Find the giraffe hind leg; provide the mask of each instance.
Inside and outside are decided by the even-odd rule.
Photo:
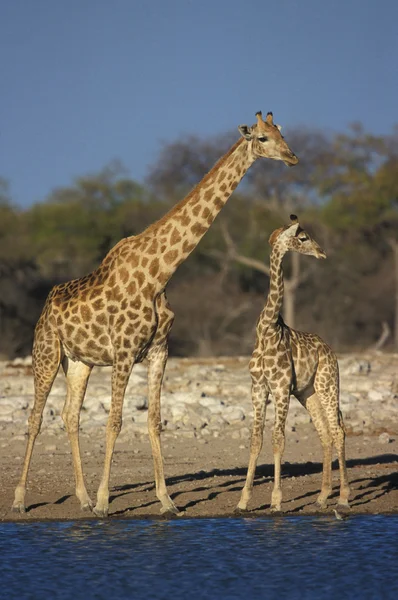
[[[340,408],[337,415],[334,438],[334,442],[338,457],[340,476],[340,494],[338,502],[339,505],[345,507],[350,508],[349,501],[350,489],[349,485],[346,465],[345,446],[345,431],[343,419]]]
[[[35,398],[33,407],[28,422],[28,438],[21,477],[15,491],[15,495],[12,510],[15,512],[25,513],[26,483],[34,446],[34,444],[41,427],[43,411],[60,363],[61,347],[59,339],[55,332],[52,329],[43,334],[39,331],[35,336],[35,340],[33,352],[32,362],[34,377]]]
[[[148,354],[148,430],[152,451],[154,466],[156,493],[157,498],[161,503],[161,513],[166,514],[179,515],[184,514],[179,511],[168,493],[165,479],[160,436],[162,428],[161,419],[161,391],[163,378],[168,356],[168,349],[167,338],[174,319],[174,314],[167,301],[165,294],[162,294],[157,300],[158,327],[151,347]]]
[[[68,435],[71,447],[76,485],[76,495],[80,502],[82,510],[92,510],[93,504],[86,490],[82,468],[79,441],[79,431],[80,413],[84,398],[88,381],[92,368],[80,362],[71,361],[65,356],[62,363],[67,383],[67,395],[62,415]]]
[[[333,443],[336,449],[339,464],[340,484],[340,494],[338,502],[339,505],[349,508],[349,502],[348,502],[350,491],[346,466],[345,449],[345,432],[341,413],[339,407],[339,395],[338,372],[336,366],[335,376],[327,379],[327,384],[319,380],[318,375],[315,377],[314,386],[321,403],[326,416]]]
[[[102,477],[100,483],[97,493],[97,501],[93,511],[97,516],[103,518],[108,516],[109,508],[109,485],[111,466],[115,444],[122,426],[122,411],[125,391],[135,360],[135,356],[126,357],[124,351],[119,351],[115,356],[112,371],[112,392],[111,405],[106,428],[106,442],[105,457]]]
[[[156,493],[157,498],[161,503],[161,513],[163,514],[182,515],[168,494],[165,478],[161,446],[160,434],[162,429],[161,418],[161,387],[168,354],[167,344],[164,343],[160,345],[152,347],[148,355],[148,430],[152,451],[154,466]]]
[[[332,473],[331,469],[333,442],[325,411],[317,394],[312,389],[309,394],[303,397],[298,397],[299,400],[308,411],[321,442],[323,450],[323,460],[322,483],[321,491],[317,499],[316,503],[320,508],[325,508],[327,504],[327,500],[332,491]]]

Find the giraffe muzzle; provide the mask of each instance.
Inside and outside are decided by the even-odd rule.
[[[295,166],[299,161],[298,157],[293,153],[290,154],[286,156],[284,160],[283,159],[284,164],[290,167]]]

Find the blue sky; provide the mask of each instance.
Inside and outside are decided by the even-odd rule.
[[[0,0],[0,57],[1,79],[0,108],[0,176],[8,180],[13,201],[23,207],[43,199],[56,187],[69,184],[77,176],[98,171],[113,159],[121,159],[133,179],[144,181],[149,165],[156,161],[161,144],[191,133],[210,135],[233,129],[242,123],[254,123],[254,112],[272,110],[276,121],[286,128],[299,126],[316,127],[328,131],[343,131],[352,121],[361,121],[370,132],[388,134],[397,122],[398,71],[398,3],[394,0],[335,0],[328,2],[316,0],[56,0]]]

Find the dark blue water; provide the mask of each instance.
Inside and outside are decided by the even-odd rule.
[[[159,521],[131,521],[123,520],[23,524],[7,523],[0,526],[0,596],[9,599],[49,598],[54,599],[164,599],[249,599],[274,598],[355,599],[398,598],[398,516],[357,516],[340,522],[333,518],[291,517],[255,519],[211,519]]]

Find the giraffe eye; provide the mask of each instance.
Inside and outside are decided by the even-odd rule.
[[[268,141],[268,137],[264,136],[260,137],[258,137],[258,141],[263,142],[264,142]]]
[[[300,242],[303,242],[307,240],[309,238],[305,237],[300,237],[298,238]]]

